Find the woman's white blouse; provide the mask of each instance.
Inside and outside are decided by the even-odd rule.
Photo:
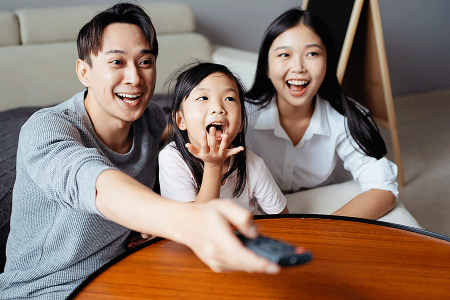
[[[344,181],[335,170],[339,157],[343,162],[344,168],[352,173],[353,179],[359,182],[362,193],[371,189],[389,190],[398,198],[398,186],[396,181],[397,171],[397,166],[385,158],[378,160],[364,154],[346,129],[345,117],[338,113],[328,102],[317,96],[314,112],[309,126],[300,142],[294,146],[279,121],[279,116],[276,102],[272,101],[267,107],[261,109],[257,106],[247,103],[248,123],[246,138],[248,148],[257,155],[263,158],[265,162],[283,193],[291,193],[306,189]]]

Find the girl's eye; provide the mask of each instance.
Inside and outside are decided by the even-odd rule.
[[[320,55],[316,52],[311,52],[306,55],[311,57],[313,56],[317,56]]]
[[[235,101],[237,100],[233,97],[227,97],[226,96],[225,101]]]
[[[209,99],[205,96],[200,96],[202,97],[198,97],[197,100],[207,100]]]

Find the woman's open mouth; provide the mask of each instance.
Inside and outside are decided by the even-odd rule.
[[[290,91],[293,96],[301,96],[305,92],[307,87],[310,82],[311,81],[303,80],[288,80],[286,83]]]

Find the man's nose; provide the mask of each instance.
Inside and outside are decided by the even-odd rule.
[[[134,64],[129,64],[126,69],[126,75],[125,80],[126,78],[126,83],[131,85],[133,86],[137,86],[142,84],[143,82],[142,78],[139,73],[139,68]]]

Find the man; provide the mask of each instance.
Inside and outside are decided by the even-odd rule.
[[[7,260],[4,273],[0,275],[0,298],[64,299],[88,276],[114,257],[124,252],[130,229],[140,232],[168,238],[187,245],[214,271],[236,270],[276,273],[280,268],[243,247],[233,233],[230,223],[251,238],[257,235],[250,213],[227,200],[217,200],[203,205],[172,202],[161,197],[151,190],[155,182],[158,145],[165,126],[163,110],[149,102],[153,94],[156,76],[156,61],[158,46],[155,31],[148,15],[138,6],[122,2],[100,13],[81,29],[77,41],[79,57],[76,68],[79,79],[88,88],[59,105],[39,111],[30,118],[21,130],[17,158],[17,175],[14,190],[10,233],[7,246]]]

